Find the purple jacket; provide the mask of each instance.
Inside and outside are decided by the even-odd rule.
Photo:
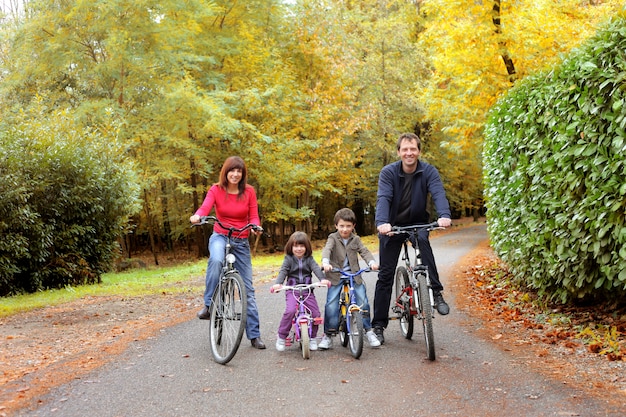
[[[412,188],[411,207],[411,224],[424,224],[430,221],[427,209],[427,195],[430,193],[439,217],[451,218],[450,208],[440,176],[436,168],[428,163],[419,160],[416,171],[413,177],[414,183]],[[376,226],[387,223],[394,225],[400,202],[404,179],[401,160],[386,166],[382,169],[379,176],[375,221]]]

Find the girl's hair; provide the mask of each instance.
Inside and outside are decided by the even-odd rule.
[[[293,245],[298,244],[305,246],[306,250],[304,256],[307,257],[312,255],[312,248],[311,243],[306,233],[301,231],[296,231],[291,235],[286,244],[284,249],[285,253],[289,255],[293,255]]]
[[[238,195],[241,196],[245,191],[246,186],[247,182],[247,169],[244,161],[241,157],[237,156],[229,156],[225,161],[222,167],[220,174],[219,184],[223,189],[227,189],[228,183],[227,175],[231,170],[236,169],[240,169],[242,173],[242,177],[238,185]]]

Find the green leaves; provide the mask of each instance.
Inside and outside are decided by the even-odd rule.
[[[78,128],[63,112],[47,114],[49,122],[43,125],[36,114],[25,114],[14,122],[16,127],[0,130],[0,219],[0,234],[3,238],[0,243],[0,296],[26,291],[31,292],[43,289],[98,282],[101,274],[110,268],[112,258],[118,254],[117,240],[130,216],[139,210],[138,188],[132,164],[125,159],[115,137],[104,137],[91,130]]]
[[[626,55],[614,52],[626,50],[626,37],[622,35],[626,20],[624,16],[613,18],[594,38],[565,58],[559,66],[526,79],[519,83],[492,108],[485,130],[485,184],[490,232],[494,247],[503,259],[510,264],[518,279],[552,298],[564,301],[571,298],[623,296],[626,288],[621,282],[625,274],[626,217],[624,147],[626,135],[620,124],[626,115],[625,90],[606,87],[617,84],[618,73],[611,69],[626,67]]]

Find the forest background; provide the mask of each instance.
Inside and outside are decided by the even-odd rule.
[[[423,158],[439,168],[455,216],[479,214],[483,208],[482,153],[483,128],[488,110],[516,81],[558,62],[566,53],[594,34],[599,25],[623,6],[620,1],[585,0],[457,1],[448,0],[358,1],[285,1],[271,0],[231,1],[179,0],[4,1],[0,37],[0,128],[31,126],[42,132],[68,133],[80,140],[104,139],[120,144],[120,152],[134,164],[140,191],[133,195],[141,209],[130,218],[124,244],[127,255],[150,246],[157,264],[157,254],[173,249],[180,243],[189,250],[206,251],[203,236],[189,228],[188,218],[201,203],[207,188],[217,180],[223,160],[233,154],[246,159],[251,184],[257,189],[262,224],[273,236],[266,246],[280,245],[295,228],[321,238],[331,230],[334,211],[346,205],[358,213],[360,234],[372,233],[378,173],[384,165],[396,159],[395,144],[398,134],[411,130],[423,137]]]

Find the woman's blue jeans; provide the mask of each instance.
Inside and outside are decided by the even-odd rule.
[[[331,335],[336,334],[339,324],[339,317],[340,313],[339,306],[339,300],[343,287],[341,283],[328,287],[327,294],[327,299],[325,307],[324,330],[326,335]],[[366,287],[364,283],[354,285],[357,303],[362,310],[363,322],[364,329],[367,331],[371,329],[370,307],[366,292]]]
[[[260,337],[260,323],[258,309],[256,302],[254,289],[250,250],[249,242],[247,238],[243,239],[233,238],[231,241],[231,252],[235,255],[236,259],[234,266],[239,272],[243,280],[246,289],[247,297],[247,310],[246,333],[248,339],[252,339]],[[210,306],[213,295],[218,284],[220,275],[225,261],[225,250],[227,237],[217,233],[213,233],[209,240],[209,251],[210,255],[206,272],[204,299],[206,307]]]

